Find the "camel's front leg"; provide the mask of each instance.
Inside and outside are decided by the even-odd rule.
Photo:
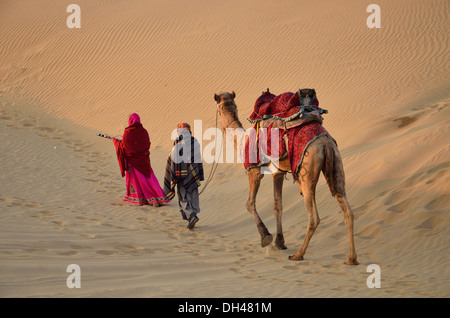
[[[267,228],[259,216],[256,210],[256,196],[260,186],[260,182],[264,175],[260,173],[260,168],[253,168],[248,172],[249,182],[249,196],[246,205],[247,209],[254,219],[259,233],[261,237],[261,246],[263,247],[267,246],[271,244],[273,239],[272,235],[269,232]]]
[[[303,257],[305,253],[311,238],[312,237],[320,222],[315,200],[315,187],[307,187],[303,186],[302,190],[304,197],[305,205],[308,215],[308,224],[307,229],[302,246],[300,248],[295,255],[289,256],[289,259],[298,261],[304,259]]]
[[[299,174],[299,179],[302,181],[296,180],[299,188],[304,197],[304,201],[308,217],[308,221],[307,230],[302,245],[295,255],[290,256],[289,259],[294,260],[303,260],[303,257],[306,252],[309,242],[320,222],[315,199],[315,192],[320,173],[323,166],[324,157],[318,150],[316,147],[310,146],[309,150],[305,154]]]
[[[286,249],[284,237],[282,227],[282,190],[284,178],[286,172],[279,171],[273,175],[274,195],[274,212],[276,220],[277,228],[277,233],[275,242],[275,246],[279,249]]]

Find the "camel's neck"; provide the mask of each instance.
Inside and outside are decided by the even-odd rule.
[[[224,131],[227,144],[233,143],[234,148],[238,155],[243,155],[244,151],[245,142],[248,137],[245,133],[246,132],[242,125],[242,124],[237,115],[237,111],[235,112],[221,112],[221,118],[222,126]]]

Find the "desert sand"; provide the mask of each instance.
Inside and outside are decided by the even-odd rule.
[[[368,1],[239,0],[75,1],[81,7],[81,28],[69,29],[66,24],[68,1],[31,1],[5,0],[0,2],[0,135],[2,142],[0,208],[0,297],[436,297],[450,297],[449,229],[450,225],[450,187],[448,1],[376,1],[381,9],[381,28],[369,29],[366,24]],[[220,164],[209,186],[200,197],[200,220],[191,232],[179,215],[176,199],[163,207],[137,206],[121,201],[125,193],[125,180],[121,178],[112,141],[95,136],[98,131],[120,137],[131,113],[138,112],[151,137],[151,164],[162,186],[166,160],[172,144],[171,134],[177,123],[202,120],[202,131],[215,126],[214,93],[235,90],[240,118],[246,129],[255,100],[268,86],[275,95],[305,87],[315,88],[322,108],[328,109],[323,125],[338,142],[346,174],[347,196],[355,214],[355,242],[360,266],[347,266],[348,241],[342,213],[322,177],[317,188],[317,201],[321,222],[301,263],[287,260],[299,248],[306,230],[307,217],[302,198],[290,175],[284,185],[283,220],[287,250],[260,247],[260,240],[253,220],[245,208],[248,180],[242,163]],[[257,202],[258,211],[270,230],[275,234],[271,176],[264,177]],[[78,264],[81,269],[81,288],[67,288],[67,265]],[[381,271],[381,288],[367,288],[368,265],[379,264]],[[205,162],[206,177],[213,165]],[[203,140],[203,148],[213,141]]]

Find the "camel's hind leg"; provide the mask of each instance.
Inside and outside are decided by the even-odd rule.
[[[269,232],[267,228],[259,216],[256,210],[256,196],[260,186],[260,182],[264,175],[260,173],[260,168],[253,168],[248,171],[249,183],[249,196],[246,205],[247,209],[254,219],[259,233],[261,237],[261,246],[264,247],[269,245],[272,243],[273,237]]]
[[[358,265],[357,257],[355,248],[354,239],[354,231],[353,227],[354,219],[352,211],[347,200],[346,196],[342,196],[336,193],[336,198],[340,206],[340,207],[344,214],[344,219],[345,223],[348,233],[350,244],[350,253],[347,260],[346,265]]]
[[[297,181],[300,191],[303,193],[305,205],[308,216],[308,221],[307,230],[302,245],[295,255],[289,256],[289,260],[303,260],[303,257],[306,252],[309,242],[320,222],[315,199],[315,193],[316,187],[320,174],[324,158],[323,154],[313,147],[310,147],[306,152],[299,174],[300,181]]]
[[[354,218],[353,213],[347,200],[345,190],[345,178],[342,160],[339,153],[338,149],[333,144],[334,164],[334,179],[336,192],[335,196],[342,211],[344,215],[344,221],[348,232],[350,251],[346,264],[349,265],[358,265],[357,256],[355,248],[354,237]]]
[[[277,228],[277,233],[275,241],[275,246],[279,249],[286,249],[284,237],[282,227],[282,191],[283,183],[286,172],[279,171],[273,175],[274,195],[274,212],[276,220]]]

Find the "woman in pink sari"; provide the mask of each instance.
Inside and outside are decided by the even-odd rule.
[[[128,125],[123,134],[122,140],[113,139],[122,176],[126,176],[126,195],[123,200],[129,202],[140,205],[149,204],[154,206],[158,206],[163,203],[170,202],[165,197],[164,193],[150,165],[150,148],[151,142],[147,130],[141,125],[139,114],[133,113],[129,118]]]

